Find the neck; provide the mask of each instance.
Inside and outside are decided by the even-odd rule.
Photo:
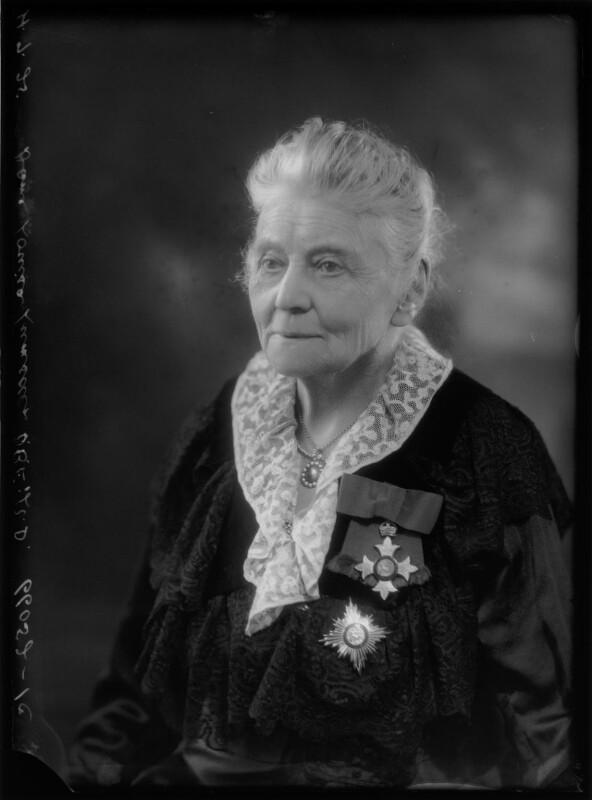
[[[392,365],[395,350],[399,339],[399,334],[385,353],[374,352],[342,372],[297,379],[297,397],[301,416],[308,431],[316,444],[321,447],[355,421],[364,410],[377,396]]]

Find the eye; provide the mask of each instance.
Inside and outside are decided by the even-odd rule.
[[[341,274],[344,270],[341,264],[337,262],[330,259],[324,259],[317,263],[316,267],[322,274],[329,275],[336,275]]]
[[[282,269],[283,265],[281,261],[277,258],[270,255],[265,255],[259,262],[259,269],[268,272],[276,272]]]

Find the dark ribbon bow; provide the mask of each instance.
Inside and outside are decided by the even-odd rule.
[[[408,530],[424,534],[430,533],[436,522],[442,505],[443,499],[441,495],[424,491],[407,489],[355,475],[345,474],[341,480],[336,511],[353,517],[366,518],[379,517],[395,523]]]

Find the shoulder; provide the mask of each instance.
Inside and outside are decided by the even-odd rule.
[[[535,424],[518,408],[460,370],[454,368],[447,379],[435,395],[418,430],[415,445],[420,447],[428,444],[440,461],[444,461],[468,439],[476,446],[484,449],[490,458],[498,452],[508,455],[508,447],[520,442],[522,449],[546,450]]]
[[[185,548],[187,552],[191,549],[196,530],[203,530],[207,516],[210,522],[208,535],[198,545],[210,554],[217,528],[216,520],[221,519],[230,501],[235,481],[230,413],[230,403],[235,381],[227,382],[213,401],[191,412],[181,427],[169,450],[168,455],[153,487],[151,509],[150,562],[152,570],[152,581],[161,582],[168,576],[172,581],[180,561],[179,551]]]
[[[432,430],[432,436],[446,439],[446,451],[452,460],[457,456],[470,457],[473,464],[487,465],[488,472],[495,469],[499,476],[514,480],[516,468],[524,476],[529,470],[536,474],[541,483],[550,469],[554,469],[542,437],[533,421],[518,408],[477,381],[458,370],[454,369],[446,382],[434,398],[428,423]]]
[[[230,404],[236,381],[236,376],[226,382],[213,400],[206,404],[193,408],[181,425],[168,449],[159,472],[153,484],[154,507],[158,506],[168,494],[179,492],[183,485],[203,482],[223,464],[233,460]]]
[[[463,507],[476,505],[483,509],[498,506],[504,522],[516,522],[537,513],[547,518],[549,505],[561,529],[568,527],[571,517],[571,505],[542,437],[534,423],[519,409],[475,380],[455,369],[433,399],[414,449],[414,455],[424,456],[437,464],[453,506]]]
[[[477,418],[484,415],[512,419],[518,424],[524,424],[530,427],[534,427],[528,417],[515,406],[487,387],[454,367],[449,376],[436,396],[434,400],[457,408],[460,415],[467,419]]]
[[[455,376],[456,388],[452,384],[451,389],[456,395],[464,414],[464,419],[460,428],[460,435],[464,430],[464,438],[469,437],[473,445],[473,450],[495,460],[501,473],[512,479],[514,466],[519,465],[523,470],[535,469],[543,483],[543,476],[552,466],[549,455],[541,434],[533,421],[519,408],[468,376],[458,372]],[[458,394],[467,397],[464,402],[458,399]]]

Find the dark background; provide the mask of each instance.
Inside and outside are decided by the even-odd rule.
[[[435,344],[453,355],[456,365],[519,406],[538,424],[570,492],[573,486],[573,430],[576,304],[576,26],[568,16],[415,17],[362,15],[354,19],[306,19],[287,15],[205,18],[86,16],[60,18],[35,12],[28,29],[30,74],[25,133],[32,155],[28,166],[35,209],[29,255],[30,294],[36,328],[30,351],[34,449],[30,571],[35,580],[33,671],[38,709],[66,745],[86,708],[94,681],[105,662],[143,548],[150,481],[178,425],[193,406],[211,399],[226,378],[240,370],[258,345],[245,297],[232,282],[250,226],[243,179],[255,155],[288,129],[312,115],[351,120],[365,118],[411,149],[437,178],[443,204],[455,226],[441,272],[444,284],[424,315],[423,325]]]

